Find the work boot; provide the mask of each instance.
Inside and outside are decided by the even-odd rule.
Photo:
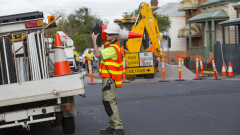
[[[113,135],[124,135],[124,130],[122,129],[115,129],[113,133]]]
[[[114,129],[109,127],[106,129],[101,129],[100,133],[103,134],[110,134],[114,132]]]

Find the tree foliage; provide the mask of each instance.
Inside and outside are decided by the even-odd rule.
[[[153,12],[153,14],[155,17],[157,21],[159,29],[160,32],[164,32],[167,31],[168,28],[170,28],[171,22],[169,18],[169,16],[165,15],[160,15],[155,12]],[[135,10],[131,12],[124,12],[122,16],[124,18],[133,18],[137,16],[138,16],[139,10]]]
[[[57,26],[59,27],[47,29],[46,32],[48,36],[48,37],[52,37],[56,32],[57,31],[62,31],[68,35],[74,41],[74,45],[77,51],[79,52],[83,52],[85,49],[86,48],[91,48],[92,46],[91,35],[93,31],[93,25],[95,21],[99,21],[100,19],[93,15],[91,15],[89,9],[85,7],[81,8],[78,8],[80,9],[74,11],[74,13],[72,13],[65,17],[61,12],[62,16],[57,22]]]
[[[170,22],[169,16],[165,15],[160,15],[155,12],[153,13],[157,21],[159,29],[160,32],[164,32],[168,30],[169,29],[171,25],[171,20]]]
[[[139,11],[140,10],[135,10],[132,12],[124,12],[122,16],[124,18],[133,18],[138,15]]]

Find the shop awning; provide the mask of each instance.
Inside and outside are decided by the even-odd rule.
[[[232,6],[235,7],[236,7],[240,6],[240,2],[239,2],[234,5]]]
[[[179,11],[183,11],[191,9],[197,9],[198,5],[198,0],[182,0],[179,4],[179,8],[178,9]]]
[[[209,0],[205,2],[198,7],[201,8],[206,8],[210,6],[216,6],[220,4],[221,5],[229,3],[235,3],[240,1],[238,0]]]
[[[199,8],[203,8],[211,5],[215,5],[226,2],[226,0],[209,0],[205,2],[199,6]]]
[[[228,20],[229,17],[227,13],[222,9],[220,10],[218,10],[210,12],[205,12],[196,16],[195,16],[188,20],[188,22],[192,23],[205,22],[207,20],[214,20],[212,19],[217,20]]]
[[[237,19],[233,19],[221,22],[219,24],[223,26],[237,25],[240,25],[240,18],[235,18]]]
[[[191,37],[201,37],[201,24],[191,24]],[[188,38],[189,36],[189,24],[188,24],[182,28],[178,31],[178,38]]]

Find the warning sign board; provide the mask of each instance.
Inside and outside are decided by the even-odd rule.
[[[55,20],[55,16],[48,16],[48,22],[49,24],[53,21]],[[56,22],[54,22],[47,28],[57,27]]]
[[[139,65],[139,54],[137,53],[131,53],[129,54],[125,54],[126,59],[126,63],[127,62],[129,63],[125,66],[127,67],[138,67]]]
[[[130,75],[143,74],[154,74],[154,66],[150,67],[145,67],[131,68],[126,68],[126,75]]]
[[[142,52],[138,54],[140,55],[139,56],[140,66],[153,66],[153,53],[151,52]]]

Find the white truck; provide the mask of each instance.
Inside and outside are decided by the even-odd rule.
[[[74,118],[77,114],[74,100],[74,96],[84,95],[85,93],[82,74],[74,74],[55,77],[50,75],[48,54],[44,40],[43,12],[31,12],[5,16],[0,16],[0,96],[1,94],[0,103],[0,130],[4,128],[9,128],[19,126],[23,127],[25,129],[30,130],[30,124],[47,121],[51,122],[53,127],[60,125],[62,125],[63,133],[70,134],[75,132]]]

